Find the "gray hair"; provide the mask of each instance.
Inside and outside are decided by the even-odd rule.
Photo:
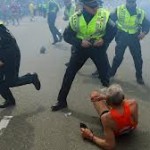
[[[119,84],[114,84],[109,87],[108,86],[106,94],[108,97],[108,101],[107,99],[108,104],[119,105],[121,104],[124,99],[124,94],[123,90]]]

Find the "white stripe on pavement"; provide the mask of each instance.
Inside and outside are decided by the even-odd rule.
[[[2,120],[0,122],[0,135],[2,135],[3,131],[2,130],[6,128],[7,128],[8,125],[10,121],[13,117],[14,116],[4,116]]]

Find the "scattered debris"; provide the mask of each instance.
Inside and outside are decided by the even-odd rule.
[[[45,54],[46,50],[46,49],[43,45],[40,49],[40,54]]]
[[[66,114],[65,112],[65,117],[68,117],[72,115],[72,112],[67,112]]]

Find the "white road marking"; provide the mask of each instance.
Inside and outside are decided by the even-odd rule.
[[[13,117],[14,116],[4,116],[2,120],[0,122],[0,135],[2,135],[3,131],[3,129],[6,129],[10,121]]]

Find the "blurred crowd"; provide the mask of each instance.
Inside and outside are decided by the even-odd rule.
[[[3,21],[5,24],[6,25],[10,24],[15,25],[19,25],[20,20],[25,16],[30,16],[30,20],[33,21],[35,16],[41,16],[45,18],[47,17],[48,9],[48,4],[50,0],[0,0],[0,20],[4,20]],[[113,11],[115,8],[123,3],[125,3],[125,0],[103,0],[103,6],[109,10],[109,11]],[[147,13],[147,15],[150,19],[150,13],[148,7],[148,5],[143,2],[139,0],[138,1],[138,5],[140,5]],[[62,0],[54,0],[59,4],[60,8],[63,8],[64,6],[64,1]],[[74,2],[78,2],[80,0],[72,0],[74,4]],[[148,1],[149,3],[150,5],[150,1]]]
[[[2,21],[6,24],[5,25],[11,24],[15,25],[19,25],[19,21],[25,16],[31,16],[31,21],[32,21],[34,16],[41,16],[46,17],[47,13],[48,5],[49,0],[0,0],[0,20],[4,20]]]

